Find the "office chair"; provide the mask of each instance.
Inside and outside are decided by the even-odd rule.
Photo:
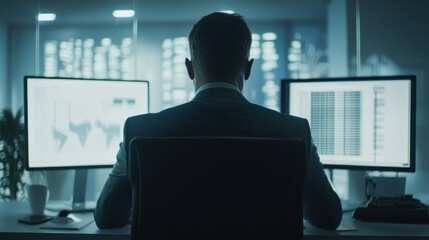
[[[306,159],[306,147],[305,142],[298,140],[256,138],[215,137],[141,138],[133,138],[130,144],[130,178],[133,188],[131,234],[133,240],[142,239],[303,239],[303,193]]]

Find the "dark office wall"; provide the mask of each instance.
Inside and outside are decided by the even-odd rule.
[[[0,18],[0,109],[2,109],[10,106],[9,82],[7,76],[7,58],[8,50],[7,45],[8,31],[8,27],[6,23],[2,20]]]
[[[342,0],[334,0],[329,3],[327,10],[327,46],[329,69],[329,77],[343,77],[348,75],[348,57],[349,55],[347,49],[349,39],[347,32],[347,2]]]
[[[9,51],[8,65],[9,71],[8,77],[10,78],[10,84],[11,88],[10,92],[11,106],[14,111],[22,107],[24,102],[23,95],[23,76],[28,75],[35,75],[35,28],[33,27],[10,27],[9,36],[10,41],[8,45]]]
[[[429,32],[427,26],[429,19],[429,1],[423,0],[412,0],[408,1],[398,0],[384,0],[380,1],[366,0],[360,0],[361,28],[361,41],[362,67],[363,74],[417,74],[417,119],[416,154],[417,160],[415,174],[407,174],[407,182],[406,191],[410,193],[419,194],[429,194],[429,185],[425,184],[429,176],[429,150],[428,146],[429,126],[429,81]],[[356,57],[355,44],[349,44],[351,55]],[[350,72],[354,72],[355,64],[353,58],[350,58]],[[352,33],[355,29],[353,20],[348,25]],[[353,18],[353,13],[349,15]],[[352,8],[354,11],[354,4]]]

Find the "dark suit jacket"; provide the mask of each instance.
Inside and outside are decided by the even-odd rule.
[[[283,138],[299,138],[306,141],[308,148],[308,157],[306,181],[304,192],[304,216],[314,225],[322,228],[333,229],[339,225],[342,215],[340,202],[338,196],[331,187],[324,172],[315,147],[312,141],[308,120],[283,114],[251,103],[244,98],[242,94],[235,90],[222,88],[214,88],[204,90],[197,94],[192,101],[157,113],[139,115],[128,118],[124,126],[124,143],[125,153],[128,153],[130,141],[137,136],[154,137],[177,136],[237,136]],[[95,213],[95,219],[98,227],[103,228],[119,227],[126,224],[130,216],[131,198],[131,188],[126,177],[110,175],[100,196]]]

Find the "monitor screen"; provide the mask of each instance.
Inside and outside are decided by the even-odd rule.
[[[119,144],[122,140],[123,130],[123,125],[127,117],[148,112],[149,104],[149,83],[145,81],[106,80],[61,78],[34,77],[26,76],[24,80],[25,98],[25,119],[28,160],[27,158],[27,169],[73,168],[86,167],[111,167],[115,162]]]
[[[313,139],[318,151],[322,164],[328,168],[358,169],[369,170],[404,171],[411,172],[415,171],[415,76],[377,76],[375,77],[319,78],[315,79],[283,79],[281,85],[281,108],[282,112],[305,118],[309,121]]]

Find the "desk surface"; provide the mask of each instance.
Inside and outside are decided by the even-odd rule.
[[[64,240],[68,239],[91,240],[95,239],[118,240],[131,239],[129,234],[130,230],[129,226],[121,228],[108,230],[99,230],[94,222],[85,227],[80,230],[62,230],[40,229],[41,224],[31,225],[18,222],[19,217],[26,215],[30,212],[28,202],[0,201],[0,240],[31,239],[56,240],[60,239]],[[87,215],[92,215],[92,213],[73,213],[77,216]],[[45,211],[46,215],[56,215],[53,212]]]
[[[46,240],[69,239],[73,239],[84,240],[89,239],[94,240],[98,239],[111,240],[121,240],[130,239],[130,230],[129,226],[121,228],[108,230],[99,230],[94,222],[80,230],[56,230],[40,229],[41,224],[35,225],[29,225],[17,222],[18,218],[29,213],[29,207],[27,202],[12,202],[0,201],[0,239],[10,240],[29,239],[35,240],[40,239]],[[304,239],[379,239],[429,239],[429,224],[399,224],[362,222],[351,218],[350,212],[343,215],[342,227],[346,230],[329,231],[318,229],[308,224],[305,224],[304,235]],[[92,213],[76,213],[77,217],[79,214],[92,215]],[[357,229],[347,231],[346,229]]]

